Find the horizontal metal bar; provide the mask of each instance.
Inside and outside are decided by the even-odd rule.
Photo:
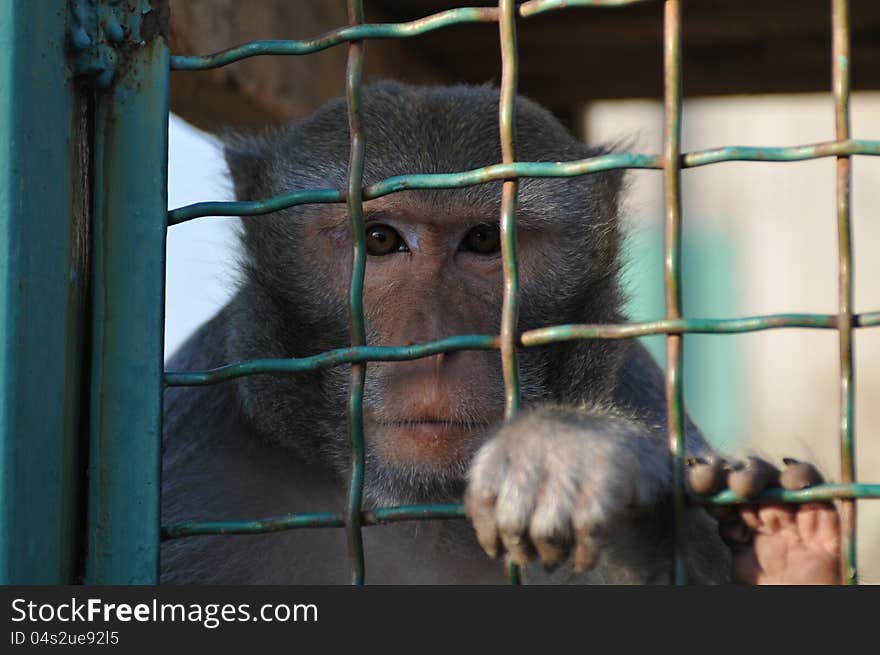
[[[448,504],[446,505],[417,505],[381,508],[365,511],[362,520],[365,525],[375,525],[412,520],[435,520],[464,518],[465,514],[463,506],[459,504]]]
[[[776,502],[793,503],[804,503],[842,499],[880,499],[880,484],[858,483],[841,483],[839,484],[823,484],[796,491],[779,488],[768,489],[755,499],[747,499],[738,496],[728,489],[704,501],[708,504],[717,505],[742,504],[759,504]]]
[[[324,513],[291,514],[282,516],[250,520],[208,521],[188,521],[161,527],[161,539],[166,540],[190,536],[209,535],[244,534],[263,534],[301,528],[344,527],[345,523],[342,513],[322,512]]]
[[[176,55],[171,57],[170,70],[191,71],[217,68],[252,57],[274,55],[301,55],[313,53],[352,41],[400,38],[409,38],[454,25],[480,23],[493,23],[499,21],[498,7],[462,7],[447,10],[412,21],[401,23],[367,24],[351,25],[335,29],[311,39],[299,40],[259,40],[250,42],[212,54],[201,56]],[[573,7],[611,7],[642,3],[650,0],[533,0],[518,7],[518,14],[523,18],[550,11]]]
[[[619,7],[654,1],[657,0],[531,0],[524,3],[518,7],[518,12],[521,17],[525,18],[550,11],[569,8],[604,7],[608,8]]]
[[[202,70],[221,67],[250,57],[270,55],[302,55],[316,52],[347,42],[370,39],[408,38],[457,24],[487,22],[497,22],[497,7],[465,7],[448,10],[406,23],[373,24],[352,25],[332,30],[312,39],[302,40],[263,40],[250,42],[205,56],[171,56],[171,70]]]
[[[291,514],[282,516],[251,520],[205,521],[189,521],[163,526],[161,536],[163,540],[194,536],[230,534],[263,534],[293,529],[314,528],[340,528],[345,526],[343,513],[323,513]],[[824,484],[797,491],[776,488],[770,489],[753,499],[745,499],[737,496],[728,490],[706,499],[692,499],[692,502],[715,505],[744,504],[759,504],[775,502],[804,503],[846,498],[880,499],[880,484],[857,483],[853,484]],[[465,518],[464,506],[459,504],[427,504],[380,508],[362,512],[361,519],[362,525],[371,526],[414,520],[445,520]]]
[[[565,178],[618,169],[663,169],[663,155],[632,153],[611,153],[600,156],[566,162],[519,162],[511,164],[501,164],[455,173],[401,175],[388,178],[366,187],[362,195],[365,200],[375,199],[396,192],[420,189],[447,189],[460,188],[494,181],[521,178]],[[686,153],[681,156],[681,168],[690,168],[734,161],[791,162],[843,155],[880,156],[880,140],[844,140],[786,147],[765,147],[731,146]],[[335,189],[304,189],[290,192],[260,201],[201,202],[170,210],[168,216],[169,225],[175,225],[198,217],[231,215],[246,216],[265,214],[298,205],[314,203],[337,203],[345,201],[345,194]]]
[[[318,513],[294,514],[252,520],[232,521],[188,521],[162,527],[161,538],[166,540],[190,536],[228,534],[263,534],[293,529],[310,528],[345,527],[344,513]],[[451,504],[449,505],[418,505],[378,508],[374,510],[366,510],[361,513],[361,525],[370,526],[412,520],[435,520],[465,518],[463,505]]]
[[[204,371],[179,372],[169,371],[165,373],[165,384],[169,386],[198,386],[212,384],[248,375],[274,373],[292,373],[331,367],[343,364],[372,361],[404,361],[422,358],[441,353],[465,350],[487,350],[500,348],[500,337],[488,335],[459,335],[434,341],[408,346],[368,346],[341,348],[304,358],[261,359],[231,364]],[[781,314],[728,319],[683,319],[624,324],[583,324],[555,326],[526,331],[521,334],[517,344],[526,347],[562,341],[591,338],[610,339],[632,338],[646,335],[687,333],[726,334],[785,328],[803,328],[836,329],[836,314]],[[854,317],[854,326],[859,328],[880,326],[880,311],[860,314]]]
[[[231,215],[242,216],[261,215],[298,205],[310,204],[340,203],[345,201],[344,195],[337,189],[307,189],[289,192],[263,201],[215,201],[201,202],[171,210],[168,215],[168,225],[172,226],[198,217]]]
[[[588,338],[617,339],[630,338],[656,334],[677,334],[690,333],[713,334],[733,334],[783,328],[804,328],[837,329],[837,314],[776,314],[740,318],[720,319],[687,318],[615,325],[594,325],[586,324],[564,325],[535,329],[522,333],[521,344],[525,346],[541,345],[553,342]],[[880,325],[880,312],[868,312],[855,316],[854,327],[872,327]]]
[[[261,359],[232,364],[201,372],[166,372],[165,381],[168,386],[195,386],[211,384],[248,375],[263,373],[286,373],[306,371],[346,364],[373,361],[403,361],[417,359],[437,354],[463,350],[482,350],[497,349],[500,343],[497,337],[485,335],[459,335],[417,345],[397,347],[377,346],[362,346],[341,348],[305,358]]]

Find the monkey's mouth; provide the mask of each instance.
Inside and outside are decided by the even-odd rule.
[[[476,424],[472,422],[439,418],[418,418],[416,419],[403,419],[387,421],[376,421],[376,425],[381,431],[397,433],[407,433],[417,436],[441,438],[451,438],[470,435],[477,431],[485,430],[487,426],[483,424]]]
[[[366,424],[367,439],[373,443],[388,461],[409,465],[446,466],[470,458],[482,440],[481,436],[487,428],[488,424],[434,417],[376,421]]]
[[[411,430],[423,432],[462,433],[470,434],[475,432],[484,431],[490,426],[490,421],[468,421],[457,419],[430,416],[426,417],[394,419],[366,419],[379,427],[390,430]]]

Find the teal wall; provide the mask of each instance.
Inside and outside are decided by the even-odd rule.
[[[684,382],[685,404],[690,415],[713,444],[723,450],[735,448],[742,430],[745,398],[742,392],[741,357],[741,337],[726,335],[689,335],[684,338]],[[735,285],[739,278],[736,245],[727,234],[705,230],[692,230],[683,234],[683,308],[686,317],[723,318],[738,316],[740,308]],[[627,309],[632,321],[654,320],[665,316],[665,300],[663,284],[663,235],[661,229],[637,231],[629,237],[624,278],[629,298]],[[665,361],[665,336],[642,337],[643,342],[662,366]]]

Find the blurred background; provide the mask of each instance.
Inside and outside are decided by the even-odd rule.
[[[837,250],[834,158],[795,163],[727,163],[683,171],[684,261],[684,311],[688,317],[724,318],[776,313],[835,313],[837,306]],[[830,2],[807,0],[708,0],[685,8],[683,151],[730,145],[785,146],[834,140],[834,116],[830,85]],[[839,469],[838,340],[834,330],[785,329],[737,335],[686,335],[685,340],[685,402],[690,413],[716,447],[729,452],[810,459],[832,475]],[[622,9],[555,12],[520,22],[521,92],[549,107],[579,138],[596,143],[630,139],[634,151],[658,154],[662,149],[662,2]],[[173,74],[169,172],[169,207],[232,196],[213,129],[227,126],[251,127],[304,117],[325,100],[344,92],[345,47],[299,58],[257,58],[215,72]],[[166,355],[224,302],[234,290],[236,219],[212,216],[169,229],[166,301]],[[308,38],[346,23],[344,2],[257,0],[262,11],[244,11],[239,3],[223,0],[172,1],[172,52],[205,54],[253,38]],[[368,43],[367,78],[394,78],[416,83],[498,81],[497,27],[490,24],[452,28],[407,41]],[[625,274],[632,320],[653,320],[664,316],[662,172],[631,170],[625,215],[630,227]],[[854,157],[852,201],[856,312],[880,311],[880,159]],[[880,2],[852,2],[853,85],[852,130],[854,138],[880,140]],[[857,476],[862,481],[880,482],[880,329],[864,329],[855,336]],[[859,501],[859,555],[862,583],[880,583],[880,500]],[[410,20],[459,4],[429,0],[364,3],[372,22]],[[662,364],[663,336],[645,339]]]

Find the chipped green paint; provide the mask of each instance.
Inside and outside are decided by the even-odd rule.
[[[102,89],[110,88],[119,67],[125,68],[126,51],[139,47],[144,43],[141,27],[144,17],[151,17],[152,8],[149,0],[68,0],[70,8],[69,40],[72,66],[75,73],[92,77],[96,86]]]
[[[85,581],[91,584],[155,584],[158,580],[159,498],[160,451],[162,414],[164,255],[167,203],[168,50],[164,34],[160,29],[146,42],[126,51],[127,63],[117,71],[110,88],[95,95],[94,141],[92,351],[86,570]],[[130,12],[143,11],[142,1],[126,0]]]

